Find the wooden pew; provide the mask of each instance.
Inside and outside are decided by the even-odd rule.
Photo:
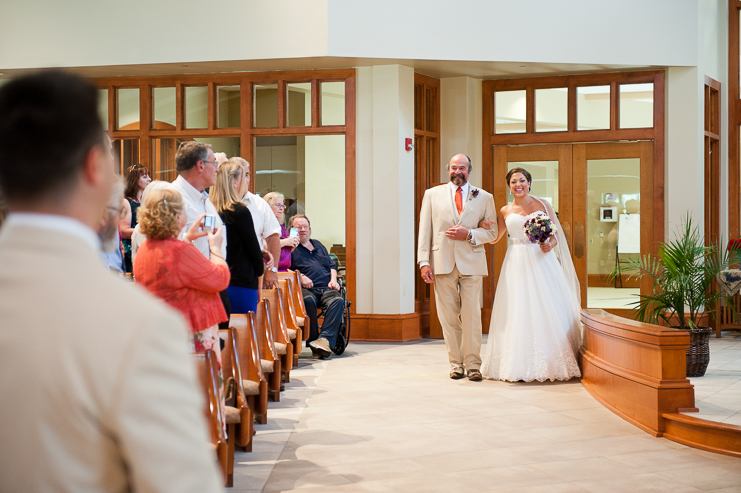
[[[230,323],[230,328],[234,328],[236,332],[237,347],[243,380],[246,388],[253,388],[255,384],[259,387],[258,395],[253,395],[251,391],[246,391],[248,401],[258,424],[267,424],[268,396],[268,376],[263,372],[259,350],[259,339],[254,321],[254,313],[251,314],[231,314]]]
[[[259,302],[257,311],[254,315],[253,324],[256,330],[258,341],[258,346],[261,362],[263,372],[268,375],[268,399],[278,403],[280,399],[281,375],[281,360],[276,351],[269,311],[266,306],[267,301],[264,299]]]
[[[219,331],[226,333],[226,345],[222,355],[223,374],[225,379],[233,378],[236,387],[234,407],[226,405],[227,439],[231,451],[235,444],[248,452],[252,450],[252,441],[254,426],[254,402],[251,404],[247,395],[259,396],[260,388],[260,382],[243,378],[241,358],[241,353],[239,349],[239,342],[236,328],[231,327],[227,330]]]
[[[288,271],[286,272],[278,272],[278,276],[279,280],[283,279],[288,280],[292,280],[292,284],[296,287],[293,291],[293,300],[298,324],[302,329],[303,340],[305,341],[308,337],[308,330],[305,323],[307,316],[306,310],[301,289],[300,275],[299,271]]]
[[[210,349],[205,352],[193,354],[197,373],[204,393],[206,405],[204,412],[207,419],[212,440],[224,479],[225,485],[233,469],[233,452],[230,460],[229,455],[229,447],[224,432],[224,418],[220,404],[217,363],[215,354]],[[232,469],[228,469],[231,463]]]
[[[283,279],[279,281],[279,287],[281,288],[283,305],[285,310],[285,315],[286,325],[288,329],[289,336],[294,347],[294,355],[293,366],[298,366],[298,357],[301,351],[303,338],[302,335],[302,329],[298,322],[293,295],[293,283],[295,282],[290,279]]]
[[[293,366],[294,347],[289,335],[286,318],[286,309],[283,303],[283,296],[281,287],[271,289],[262,289],[263,298],[267,300],[266,307],[268,308],[270,317],[270,324],[273,332],[273,336],[276,343],[276,350],[280,356],[284,382],[290,382],[290,371]]]

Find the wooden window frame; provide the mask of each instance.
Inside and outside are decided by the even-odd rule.
[[[720,234],[720,161],[721,138],[720,131],[721,86],[720,82],[706,76],[704,88],[704,220],[704,232],[705,244],[709,245],[719,240]]]
[[[664,154],[665,138],[664,134],[665,96],[665,71],[632,72],[540,77],[483,81],[482,90],[483,109],[482,114],[482,178],[483,186],[494,190],[494,146],[541,144],[603,142],[653,140],[653,195],[652,254],[665,238],[664,211]],[[619,85],[638,83],[654,83],[653,128],[621,129],[619,125]],[[610,130],[577,130],[576,87],[610,85]],[[557,88],[568,87],[568,118],[566,131],[535,132],[535,116],[534,93],[535,89]],[[495,91],[526,90],[526,133],[495,134]],[[494,283],[486,282],[484,286],[484,311],[494,297]],[[487,245],[489,277],[494,278],[493,246]],[[488,314],[485,310],[483,320],[488,324]]]
[[[739,17],[741,10],[741,0],[729,0],[728,4],[729,12],[729,22],[728,37],[729,41],[728,76],[728,225],[730,238],[738,238],[741,231],[741,165],[739,140],[740,136],[739,127],[741,123],[741,101],[739,97],[740,64],[739,57]]]
[[[440,114],[440,80],[415,72],[414,77],[415,92],[414,105],[415,184],[415,254],[418,239],[419,213],[423,196],[426,190],[440,181],[440,129],[441,125]],[[442,338],[442,332],[437,319],[434,304],[434,287],[425,283],[420,276],[415,275],[415,312],[420,314],[420,332],[422,336],[429,336],[435,338]],[[426,91],[434,91],[430,98],[431,102],[431,115],[428,115]],[[430,152],[432,156],[427,156],[428,150],[427,141],[431,141]],[[432,129],[425,128],[429,117]],[[417,273],[416,259],[414,269]],[[418,120],[421,128],[417,127]]]
[[[101,89],[108,89],[108,122],[109,134],[112,139],[139,139],[140,163],[151,168],[152,150],[152,138],[240,137],[241,157],[254,164],[254,138],[260,136],[280,136],[345,135],[345,211],[346,279],[349,299],[355,299],[356,285],[356,78],[355,68],[342,69],[206,74],[109,77],[89,78]],[[312,126],[286,127],[286,83],[312,82]],[[279,116],[278,128],[257,128],[253,126],[253,84],[278,83]],[[320,114],[319,83],[345,81],[345,125],[320,126]],[[208,127],[204,129],[184,129],[184,94],[186,86],[208,86]],[[218,129],[216,115],[216,87],[224,85],[240,85],[240,127]],[[176,124],[174,129],[154,129],[153,110],[153,88],[158,87],[170,87],[176,87]],[[116,130],[118,114],[116,90],[120,88],[138,88],[140,99],[139,130]],[[251,166],[250,188],[254,191],[255,177],[255,167]],[[355,311],[354,304],[350,310]]]

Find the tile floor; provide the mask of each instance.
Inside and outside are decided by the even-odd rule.
[[[690,379],[695,388],[695,394],[696,406],[700,409],[700,413],[689,413],[689,415],[715,421],[741,426],[741,331],[727,331],[722,333],[722,338],[716,338],[714,333],[709,338],[710,352],[710,361],[705,376]]]
[[[270,404],[269,425],[258,425],[252,454],[239,453],[236,458],[234,492],[289,491],[312,492],[474,492],[495,491],[518,492],[693,492],[698,491],[741,492],[741,460],[697,450],[650,436],[608,411],[588,395],[577,380],[563,383],[522,383],[450,381],[443,341],[424,340],[407,344],[351,343],[345,355],[325,361],[312,360],[305,350],[280,402]],[[711,357],[711,364],[720,365],[722,359]]]

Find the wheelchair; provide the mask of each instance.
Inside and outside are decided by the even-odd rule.
[[[350,309],[351,303],[347,298],[347,291],[343,280],[342,282],[340,292],[344,304],[343,315],[338,332],[335,345],[332,349],[335,354],[339,355],[343,354],[350,340],[350,330],[351,318]]]

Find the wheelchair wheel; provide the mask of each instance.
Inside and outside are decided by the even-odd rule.
[[[336,355],[340,355],[344,353],[347,343],[344,333],[343,328],[342,328],[336,339],[336,342],[333,351]]]

